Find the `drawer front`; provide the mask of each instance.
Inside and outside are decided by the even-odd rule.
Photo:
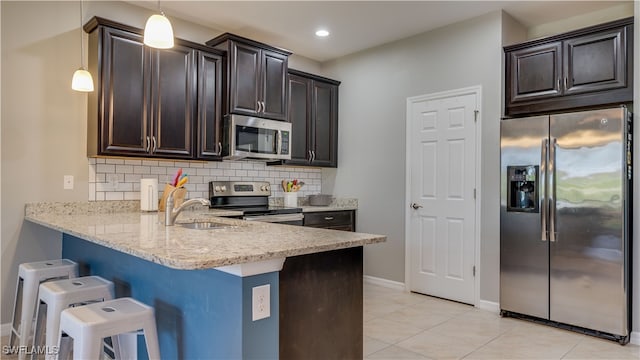
[[[353,221],[353,211],[331,211],[329,212],[305,213],[304,224],[305,226],[322,227],[331,228],[335,227],[348,226],[352,225]]]

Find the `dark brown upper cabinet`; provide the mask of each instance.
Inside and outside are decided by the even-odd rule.
[[[337,167],[338,135],[338,89],[340,82],[338,81],[295,70],[289,69],[289,120],[292,124],[292,153],[291,160],[287,160],[284,164],[299,165],[306,165],[324,167]]]
[[[220,50],[226,51],[227,57],[223,114],[240,114],[277,120],[286,121],[288,108],[287,101],[288,84],[287,79],[288,57],[290,52],[229,33],[225,33],[207,42],[206,44]]]
[[[521,44],[505,47],[505,116],[516,116],[628,102],[633,100],[633,18],[628,18]]]
[[[174,48],[164,50],[152,49],[143,44],[142,30],[97,17],[90,20],[84,27],[89,34],[89,69],[97,83],[97,90],[89,95],[88,156],[103,155],[132,156],[189,159],[209,156],[209,146],[218,146],[218,132],[208,131],[206,141],[201,141],[199,129],[205,127],[204,123],[212,123],[211,128],[220,124],[220,89],[210,84],[211,80],[219,82],[222,54],[204,46],[177,39]],[[211,64],[203,59],[215,59],[214,66],[218,66],[218,72],[213,75],[209,75]],[[212,159],[220,158],[214,147]],[[198,74],[201,67],[207,75],[203,77]],[[217,116],[211,111],[217,106],[218,110]],[[198,149],[193,143],[197,137]]]
[[[222,78],[223,56],[206,52],[198,51],[198,93],[197,140],[197,158],[204,160],[221,160],[222,144],[221,134],[222,130]]]

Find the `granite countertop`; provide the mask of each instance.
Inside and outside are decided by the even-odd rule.
[[[289,225],[247,221],[222,217],[236,215],[234,211],[213,210],[205,207],[194,210],[185,211],[178,216],[177,223],[212,221],[227,226],[209,230],[189,229],[178,225],[164,226],[164,212],[139,212],[139,201],[101,201],[97,202],[63,203],[46,203],[26,204],[25,220],[125,253],[172,268],[181,269],[207,269],[230,265],[241,264],[378,243],[386,241],[386,236]]]

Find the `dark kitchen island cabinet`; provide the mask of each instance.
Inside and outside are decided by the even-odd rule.
[[[130,27],[104,19],[94,17],[83,27],[89,34],[89,69],[97,83],[97,90],[89,95],[88,156],[103,155],[134,156],[190,159],[195,157],[194,141],[197,123],[201,128],[203,123],[219,124],[219,95],[215,93],[217,88],[211,82],[219,81],[219,70],[216,78],[212,78],[211,59],[217,59],[214,63],[221,68],[222,54],[204,46],[177,39],[174,48],[162,50],[152,49],[143,44],[142,30]],[[216,132],[209,131],[206,135],[213,138],[207,142],[198,141],[198,155],[204,154],[218,139]],[[199,76],[199,66],[208,66],[203,76]],[[218,115],[214,114],[217,105]]]
[[[628,18],[525,43],[505,47],[505,116],[514,116],[610,104],[629,102],[633,100],[633,18]]]
[[[337,167],[338,135],[338,88],[341,82],[296,70],[289,69],[289,120],[292,124],[292,132],[293,136],[291,160],[287,160],[284,164],[299,165],[307,165],[323,167]]]
[[[287,79],[288,57],[291,53],[287,51],[242,37],[228,33],[224,33],[206,43],[207,45],[227,52],[225,95],[224,114],[239,114],[283,121],[287,121]]]

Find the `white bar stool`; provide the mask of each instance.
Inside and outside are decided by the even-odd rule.
[[[25,263],[19,265],[17,285],[9,344],[10,348],[13,349],[17,342],[21,349],[31,343],[31,339],[34,314],[38,298],[38,291],[40,283],[48,281],[61,279],[74,278],[78,276],[78,266],[75,262],[65,259],[58,259],[45,261]],[[24,352],[19,352],[19,359],[24,359],[26,355]]]
[[[99,359],[102,352],[102,340],[105,338],[136,331],[143,329],[149,359],[160,359],[160,353],[154,313],[154,309],[131,298],[120,298],[112,300],[62,310],[60,322],[60,335],[66,334],[73,339],[73,360],[94,359]],[[71,342],[63,341],[63,336],[60,337],[58,359],[68,359],[70,347],[62,346]],[[127,351],[120,351],[121,355]],[[115,343],[114,348],[119,347]]]
[[[76,278],[46,282],[41,284],[39,290],[39,300],[37,310],[36,325],[33,345],[33,349],[39,349],[32,353],[32,359],[37,359],[42,358],[41,348],[46,350],[46,359],[55,359],[54,350],[54,346],[57,346],[59,341],[59,329],[61,312],[68,307],[83,305],[90,303],[106,301],[114,298],[114,286],[112,282],[98,276],[89,276]],[[46,344],[46,348],[42,346]]]

